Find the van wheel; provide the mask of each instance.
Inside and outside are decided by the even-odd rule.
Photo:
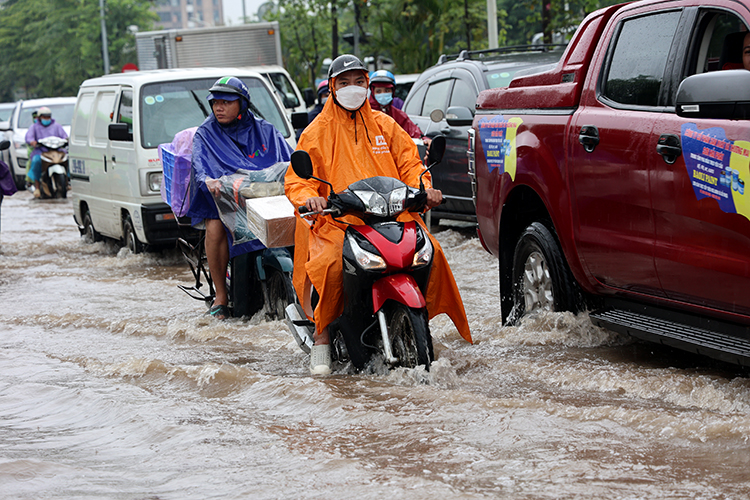
[[[137,254],[143,252],[144,246],[138,239],[136,234],[134,228],[132,221],[129,215],[126,215],[123,224],[123,229],[124,241],[125,245],[133,254]]]
[[[580,302],[580,293],[569,269],[556,239],[547,227],[539,222],[534,222],[522,233],[516,245],[513,260],[513,308],[508,319],[510,325],[516,324],[525,314],[537,311],[576,311]]]
[[[97,242],[102,240],[101,236],[95,229],[91,217],[89,210],[86,211],[83,218],[83,231],[82,235],[84,239],[87,243],[92,243]]]

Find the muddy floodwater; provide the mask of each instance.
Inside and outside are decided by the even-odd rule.
[[[309,377],[308,360],[282,322],[266,322],[261,318],[221,322],[205,317],[205,307],[179,290],[177,284],[190,284],[191,276],[177,251],[133,255],[112,243],[84,243],[74,223],[70,201],[38,202],[24,191],[2,201],[0,244],[0,498],[5,499],[462,499],[750,499],[750,379],[747,372],[627,338],[592,326],[586,315],[551,314],[531,319],[518,327],[501,326],[496,260],[484,251],[471,229],[441,227],[438,233],[462,292],[475,344],[463,341],[445,315],[430,321],[437,359],[431,368],[353,375],[342,369],[325,378]]]

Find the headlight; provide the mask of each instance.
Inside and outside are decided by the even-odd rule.
[[[153,172],[148,174],[148,184],[149,190],[154,191],[160,191],[160,188],[163,176],[163,172]]]
[[[390,214],[393,215],[399,213],[403,211],[404,205],[405,200],[407,195],[407,187],[406,186],[392,190],[390,196]]]
[[[363,202],[366,212],[381,216],[388,216],[388,206],[385,199],[375,191],[362,191],[356,190],[352,192]]]
[[[382,257],[366,250],[362,249],[356,241],[351,235],[347,235],[348,239],[356,261],[363,270],[381,270],[387,267],[386,263]]]
[[[424,244],[415,254],[413,260],[412,267],[421,267],[430,263],[433,255],[433,247],[430,240],[429,236],[420,229],[420,234],[421,232],[424,239]]]

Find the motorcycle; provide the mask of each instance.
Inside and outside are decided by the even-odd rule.
[[[336,218],[348,214],[354,215],[364,222],[360,225],[348,224],[345,233],[342,255],[343,263],[343,289],[345,297],[343,314],[329,325],[332,360],[344,363],[349,360],[357,370],[362,370],[375,355],[380,355],[387,365],[412,368],[423,364],[428,371],[434,357],[433,346],[429,328],[425,297],[433,256],[433,246],[425,229],[414,221],[397,222],[398,215],[406,211],[421,212],[426,207],[427,197],[421,177],[419,190],[397,179],[379,176],[357,181],[340,193],[335,193],[331,184],[312,175],[313,169],[309,155],[304,150],[292,153],[291,163],[296,174],[301,178],[318,180],[329,186],[328,208],[322,211]],[[309,354],[313,344],[314,323],[308,320],[299,303],[286,306],[287,325],[301,349]],[[428,157],[428,167],[422,175],[441,161],[445,148],[445,137],[439,136],[432,140]],[[301,206],[298,211],[302,217],[314,215]]]
[[[277,248],[264,248],[233,257],[229,263],[226,280],[229,299],[228,307],[232,317],[251,317],[260,311],[265,307],[267,320],[283,319],[286,306],[297,302],[297,297],[292,282],[293,259],[290,246]],[[205,249],[205,228],[200,230],[200,238],[196,244],[192,244],[182,238],[178,238],[177,244],[190,268],[195,281],[193,286],[178,285],[179,288],[193,298],[204,302],[207,307],[211,306],[215,297],[215,291],[213,282],[208,271]],[[232,220],[231,229],[236,239],[240,232],[249,237],[242,198],[269,196],[283,190],[280,183],[249,183],[243,190],[238,190],[230,178],[224,183],[228,186],[225,200],[235,200],[229,204],[217,203],[224,222]],[[208,284],[208,293],[202,292],[203,280]],[[232,213],[232,218],[223,217]]]
[[[38,143],[48,149],[41,154],[40,198],[44,199],[57,198],[66,198],[68,186],[68,154],[65,149],[69,140],[54,136],[39,139]]]

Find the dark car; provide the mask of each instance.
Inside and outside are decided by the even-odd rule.
[[[432,223],[440,219],[475,221],[476,219],[471,187],[467,169],[467,152],[468,131],[471,127],[477,96],[481,90],[508,86],[512,79],[518,76],[542,72],[553,68],[562,55],[565,45],[536,45],[476,51],[463,51],[457,55],[442,55],[437,64],[422,73],[411,89],[405,101],[403,109],[420,128],[425,135],[442,134],[448,139],[444,161],[432,171],[433,183],[436,188],[442,190],[446,203],[432,210]]]

